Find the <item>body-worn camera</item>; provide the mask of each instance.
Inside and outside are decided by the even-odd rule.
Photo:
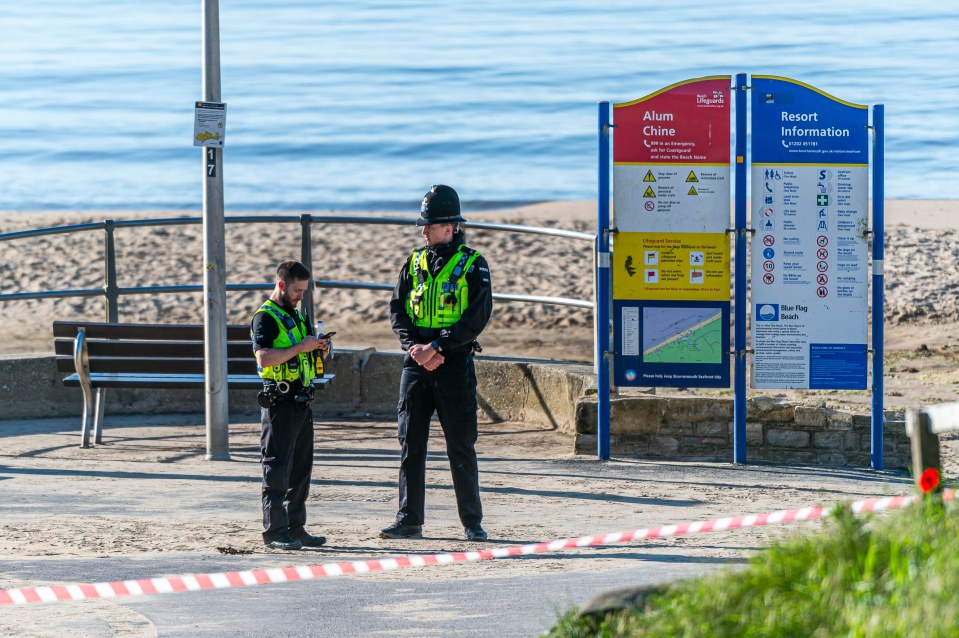
[[[294,400],[298,403],[309,403],[313,401],[314,395],[314,389],[312,385],[304,387],[296,392],[294,396]]]

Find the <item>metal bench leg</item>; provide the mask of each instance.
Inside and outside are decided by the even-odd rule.
[[[104,419],[106,396],[106,388],[97,388],[95,402],[93,428],[95,444],[102,444],[102,428]]]
[[[79,328],[74,343],[74,366],[83,395],[84,407],[81,431],[81,448],[90,448],[89,442],[93,407],[93,399],[92,386],[90,380],[89,360],[87,350],[85,328]]]
[[[92,393],[88,387],[82,387],[83,391],[83,400],[84,404],[83,411],[81,433],[81,448],[90,448],[90,435],[91,423],[93,419],[93,410],[94,410]]]

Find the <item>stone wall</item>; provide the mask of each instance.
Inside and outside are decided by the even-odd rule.
[[[477,360],[479,418],[484,422],[518,421],[539,425],[570,434],[570,451],[596,454],[596,410],[595,377],[590,366],[480,356]],[[726,462],[733,460],[733,398],[679,397],[629,394],[611,399],[611,450],[614,455],[677,459],[704,459]],[[870,417],[811,405],[798,405],[759,396],[747,402],[746,454],[749,461],[844,467],[868,467],[870,463]],[[328,368],[337,378],[318,394],[313,410],[318,417],[395,417],[402,353],[365,350],[339,350]],[[83,398],[79,388],[64,388],[53,355],[0,357],[0,420],[20,418],[75,417],[79,432]],[[205,397],[202,390],[112,389],[108,391],[104,432],[109,432],[111,415],[174,412],[203,414]],[[885,414],[884,466],[891,469],[909,467],[910,450],[902,413]],[[230,417],[256,418],[255,390],[230,391]]]
[[[691,460],[730,461],[733,455],[733,400],[725,398],[677,398],[632,395],[615,397],[611,402],[611,450],[614,454]],[[814,405],[800,405],[766,397],[758,397],[747,400],[746,448],[747,461],[765,461],[779,463],[847,467],[870,467],[871,417],[867,414],[856,414]],[[909,467],[911,455],[902,412],[887,412],[884,417],[884,468],[905,469]],[[596,400],[594,396],[582,399],[577,406],[575,429],[576,452],[595,453],[597,444],[596,427]]]

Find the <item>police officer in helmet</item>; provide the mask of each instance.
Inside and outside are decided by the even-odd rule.
[[[415,250],[405,262],[394,290],[390,305],[392,327],[406,353],[401,375],[398,408],[398,436],[402,451],[399,475],[399,509],[394,523],[379,533],[384,538],[421,538],[424,521],[427,447],[431,416],[438,413],[446,443],[459,517],[468,540],[479,541],[488,539],[483,527],[475,443],[477,439],[477,396],[473,353],[480,348],[476,339],[485,328],[492,314],[491,280],[487,261],[476,251],[468,247],[459,223],[464,222],[457,192],[447,185],[436,185],[423,197],[420,218],[415,222],[422,230],[425,245]]]
[[[257,399],[261,409],[261,463],[263,472],[262,495],[264,544],[271,549],[295,550],[305,547],[321,547],[326,537],[310,535],[305,529],[306,504],[311,478],[314,448],[313,416],[311,406],[313,395],[312,378],[323,373],[323,361],[316,351],[324,356],[330,351],[329,339],[313,334],[312,322],[296,308],[307,290],[311,273],[302,263],[286,260],[277,267],[275,288],[269,298],[254,314],[251,324],[251,334],[258,372],[264,381],[264,388]]]

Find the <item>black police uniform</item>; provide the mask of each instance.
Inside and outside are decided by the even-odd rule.
[[[479,254],[466,274],[468,286],[468,304],[459,321],[445,329],[417,328],[406,311],[406,300],[414,284],[410,272],[410,260],[406,261],[392,296],[390,308],[392,328],[406,351],[414,344],[427,344],[436,341],[445,360],[435,371],[428,371],[406,354],[401,377],[398,408],[398,437],[402,448],[399,478],[399,509],[396,520],[399,525],[421,526],[424,521],[426,460],[430,421],[434,411],[438,413],[446,441],[460,520],[465,528],[477,525],[482,521],[477,459],[474,445],[477,439],[477,402],[473,347],[476,339],[486,326],[492,313],[492,297],[489,270],[486,260]],[[430,274],[436,276],[462,243],[462,235],[457,233],[451,243],[429,247],[427,257]]]
[[[262,493],[264,543],[270,543],[287,534],[298,539],[305,533],[306,505],[312,473],[314,446],[314,430],[311,403],[295,400],[296,394],[304,388],[299,380],[290,383],[290,391],[280,397],[272,407],[261,409],[261,463],[263,472]],[[251,326],[254,351],[264,348],[272,348],[280,332],[276,320],[266,312],[259,312],[254,315]],[[298,322],[296,310],[283,305],[283,312]],[[306,331],[312,335],[313,331],[307,320]]]

